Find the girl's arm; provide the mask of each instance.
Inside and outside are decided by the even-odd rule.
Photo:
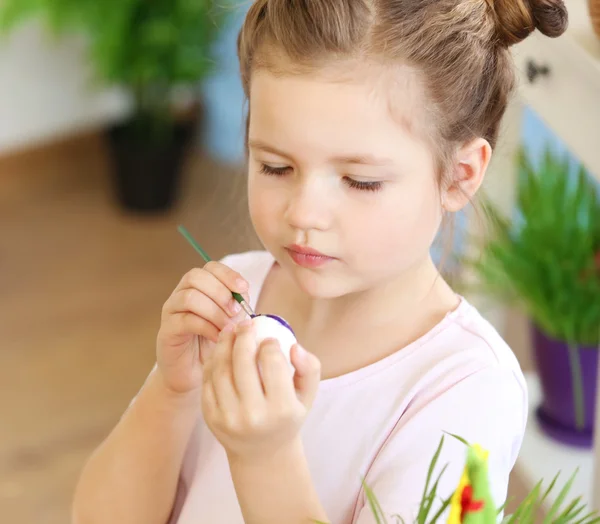
[[[290,377],[290,369],[277,341],[272,339],[262,342],[258,347],[253,321],[244,321],[235,328],[228,327],[223,330],[214,352],[205,364],[202,394],[203,420],[226,450],[233,481],[245,524],[305,524],[328,520],[311,478],[300,435],[300,429],[317,393],[320,380],[320,364],[317,358],[295,344],[289,356],[295,369],[294,377]]]
[[[160,374],[154,369],[135,400],[112,432],[91,457],[84,469],[76,490],[73,508],[73,524],[112,524],[119,522],[130,524],[164,524],[168,521],[175,497],[178,478],[186,447],[200,412],[199,392],[177,394],[165,387]]]
[[[294,444],[275,453],[267,460],[256,462],[237,460],[230,460],[230,468],[238,499],[246,524],[278,524],[283,522],[291,524],[313,524],[317,522],[329,522],[314,486],[300,440],[298,439]]]
[[[119,522],[130,524],[165,524],[168,520],[174,503],[179,474],[188,442],[201,411],[202,366],[200,359],[210,354],[210,342],[216,342],[219,332],[243,313],[232,297],[232,290],[245,294],[249,286],[238,273],[218,262],[210,262],[202,269],[193,269],[184,276],[163,307],[160,330],[157,339],[157,364],[134,402],[105,442],[96,450],[83,471],[74,499],[73,518],[75,524],[113,524]]]

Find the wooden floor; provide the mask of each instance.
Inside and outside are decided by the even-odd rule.
[[[91,134],[0,160],[0,410],[0,522],[14,524],[68,524],[70,502],[79,471],[87,455],[111,429],[153,364],[155,338],[159,325],[160,308],[182,275],[194,265],[199,265],[199,258],[176,231],[176,225],[183,222],[214,257],[257,246],[246,216],[244,176],[239,170],[217,166],[199,156],[191,157],[186,170],[181,201],[175,212],[159,217],[140,217],[123,213],[113,201],[109,163],[101,137]]]

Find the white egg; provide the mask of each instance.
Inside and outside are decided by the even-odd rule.
[[[292,375],[295,371],[290,356],[291,349],[297,342],[295,335],[285,320],[271,316],[263,315],[259,315],[253,318],[253,322],[255,329],[257,344],[260,345],[265,339],[273,339],[277,340],[282,351],[289,365]]]

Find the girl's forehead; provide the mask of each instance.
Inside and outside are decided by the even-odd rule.
[[[372,151],[379,151],[382,156],[389,156],[390,150],[396,154],[404,154],[411,149],[420,138],[414,131],[422,105],[415,75],[408,70],[386,71],[373,66],[363,67],[357,66],[351,76],[346,66],[343,77],[335,76],[334,71],[318,71],[300,74],[274,74],[261,69],[253,75],[250,93],[250,141],[286,143],[289,147],[304,147],[309,143],[327,144],[329,148],[361,148]]]

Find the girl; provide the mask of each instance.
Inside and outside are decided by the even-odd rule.
[[[562,0],[258,0],[251,6],[239,38],[241,73],[249,104],[247,136],[250,213],[254,227],[266,250],[231,256],[186,274],[164,306],[157,342],[157,363],[132,405],[86,465],[75,496],[74,519],[78,524],[307,523],[317,520],[335,523],[374,523],[362,486],[363,477],[388,514],[396,513],[411,523],[424,486],[429,462],[444,430],[489,449],[491,482],[496,503],[502,504],[525,429],[527,405],[525,384],[518,363],[502,339],[466,300],[456,295],[441,277],[428,254],[444,215],[457,212],[476,194],[484,176],[514,81],[508,48],[537,28],[550,37],[563,33],[567,16]],[[292,350],[293,380],[276,343],[254,344],[252,330],[231,298],[231,291],[243,292],[257,311],[281,315],[293,326],[300,344]],[[450,464],[437,491],[448,496],[459,479],[465,448],[448,438],[439,464]]]

